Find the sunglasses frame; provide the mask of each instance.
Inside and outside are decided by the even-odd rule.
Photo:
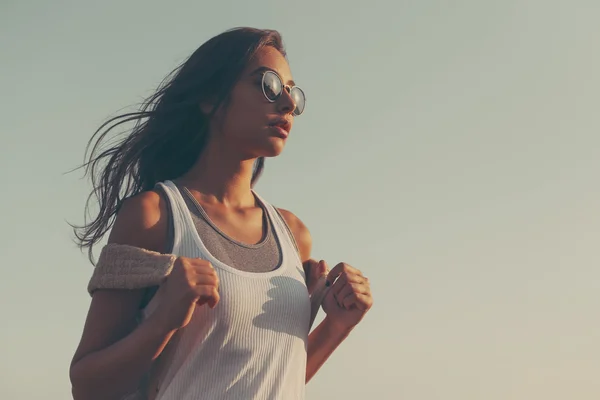
[[[280,76],[276,72],[272,71],[264,71],[261,82],[261,89],[265,98],[272,103],[276,102],[282,94],[285,89],[291,95],[292,90],[296,89],[300,91],[304,99],[304,106],[301,112],[297,114],[297,104],[296,104],[293,112],[295,116],[301,115],[304,111],[306,103],[306,96],[303,90],[299,86],[294,86],[284,85],[282,80]],[[277,95],[275,99],[272,99],[267,96],[265,89],[265,78],[267,74],[271,74],[275,76],[279,81],[282,87],[281,92]]]

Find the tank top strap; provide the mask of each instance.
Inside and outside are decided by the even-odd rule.
[[[173,219],[173,254],[180,254],[182,249],[187,249],[191,247],[196,247],[196,239],[194,236],[196,229],[188,208],[176,185],[172,181],[168,180],[157,184],[164,192],[170,205]]]
[[[289,229],[286,223],[282,218],[279,212],[275,208],[275,207],[266,201],[253,190],[254,194],[264,206],[269,218],[273,224],[281,245],[281,247],[285,245],[288,256],[293,257],[293,260],[300,264],[302,263],[295,242]]]

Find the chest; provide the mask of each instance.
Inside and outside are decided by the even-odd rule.
[[[253,245],[261,242],[267,232],[268,224],[267,216],[261,207],[239,208],[231,208],[220,205],[202,203],[196,198],[196,202],[206,219],[219,231],[227,237],[232,239],[237,242]]]
[[[245,335],[253,332],[261,338],[260,332],[276,332],[285,333],[299,337],[304,337],[309,327],[310,311],[310,300],[306,286],[300,274],[283,274],[263,279],[255,279],[228,273],[220,273],[220,302],[214,309],[200,307],[194,315],[192,324],[200,330],[204,328],[227,332],[232,336]]]

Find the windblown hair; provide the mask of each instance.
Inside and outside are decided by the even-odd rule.
[[[277,31],[248,28],[236,28],[217,35],[203,44],[186,60],[168,75],[161,83],[156,92],[144,101],[137,112],[126,113],[109,119],[94,133],[86,148],[84,167],[86,176],[90,176],[93,188],[86,202],[83,226],[73,226],[78,246],[82,249],[87,248],[90,261],[94,263],[92,251],[94,246],[112,226],[116,215],[124,200],[141,192],[153,189],[157,182],[175,179],[186,173],[193,165],[203,150],[207,141],[209,122],[218,108],[227,102],[229,95],[246,67],[259,49],[268,46],[274,47],[286,56],[281,36]],[[109,134],[116,128],[130,123],[134,124],[129,134],[118,140],[109,141]],[[253,186],[264,168],[264,158],[259,158],[256,163],[252,178]],[[100,207],[97,215],[91,215],[88,209],[95,196]],[[211,103],[213,111],[207,115],[200,110],[200,103]]]

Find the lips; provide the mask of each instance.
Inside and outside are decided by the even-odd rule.
[[[284,118],[278,118],[270,122],[269,126],[276,127],[278,127],[285,131],[288,135],[291,128],[291,122],[288,120]]]

